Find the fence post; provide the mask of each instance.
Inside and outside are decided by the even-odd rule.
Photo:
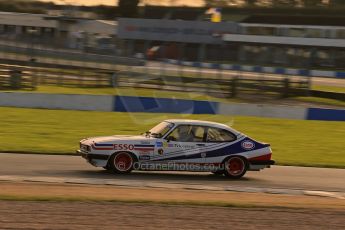
[[[282,95],[282,99],[283,98],[289,97],[289,78],[287,77],[286,76],[283,80],[283,88],[284,88],[281,97]]]
[[[159,74],[161,79],[163,80],[165,75],[166,75],[166,70],[165,72],[166,66],[165,61],[166,57],[167,47],[166,48],[167,44],[168,43],[165,42],[161,43],[159,51],[160,69],[160,74]]]
[[[13,89],[17,89],[21,88],[22,84],[22,74],[20,70],[15,69],[10,71],[10,87]]]
[[[199,78],[202,78],[203,74],[203,66],[202,64],[204,60],[205,56],[206,49],[206,45],[203,43],[201,44],[200,44],[198,53],[198,57],[199,67],[198,65],[199,71],[198,70],[199,76]]]
[[[306,96],[311,96],[310,94],[312,87],[312,78],[310,69],[306,70],[306,79],[307,77],[306,83],[307,89]]]
[[[126,43],[127,52],[126,56],[129,58],[131,58],[133,55],[134,47],[135,43],[134,45],[134,40],[127,40]],[[127,67],[129,72],[129,76],[132,78],[134,77],[134,73],[133,69],[134,69],[132,65],[130,63]]]
[[[115,72],[111,75],[110,80],[110,86],[112,86],[114,88],[118,87],[118,77],[116,73]]]
[[[232,98],[233,96],[233,98],[237,96],[237,91],[238,77],[236,76],[232,78],[230,86],[231,93],[230,94]]]
[[[150,72],[149,71],[149,67],[147,66],[148,64],[148,57],[147,55],[149,47],[150,49],[151,41],[145,40],[143,54],[145,62],[145,66],[147,67],[144,67],[145,71],[146,78],[147,77],[148,77]]]
[[[184,43],[180,43],[179,48],[180,49],[179,52],[179,61],[178,65],[179,69],[179,76],[182,77],[183,77],[183,71],[184,65],[183,67],[183,62],[185,58],[184,56],[185,52],[185,45]]]

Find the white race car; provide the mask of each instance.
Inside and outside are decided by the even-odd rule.
[[[257,171],[266,168],[275,163],[271,158],[272,152],[269,144],[259,142],[223,124],[205,121],[173,119],[175,120],[166,120],[160,123],[145,133],[137,136],[119,135],[101,137],[87,138],[80,141],[80,148],[77,152],[90,163],[97,167],[102,167],[117,173],[128,173],[133,170],[169,170],[192,171],[208,171],[218,174],[223,174],[232,178],[239,178],[243,176],[247,170]]]

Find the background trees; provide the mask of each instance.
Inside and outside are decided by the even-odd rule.
[[[118,3],[118,8],[119,14],[123,17],[136,17],[138,13],[138,8],[139,0],[119,0]]]

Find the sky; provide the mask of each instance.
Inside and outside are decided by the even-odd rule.
[[[144,4],[161,5],[177,5],[196,6],[200,6],[204,4],[204,0],[144,0],[140,1]],[[113,5],[118,1],[116,0],[41,0],[39,1],[49,2],[53,2],[57,4],[64,4],[85,5],[101,5],[99,4],[108,5]]]

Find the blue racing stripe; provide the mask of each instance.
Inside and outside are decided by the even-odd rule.
[[[133,146],[138,147],[151,147],[151,148],[155,146],[153,145],[147,145],[137,144]]]
[[[261,149],[270,146],[267,144],[262,144],[255,141],[249,138],[244,138],[244,139],[232,145],[227,146],[223,148],[218,149],[209,151],[201,151],[201,152],[189,155],[182,155],[170,157],[162,159],[153,159],[153,161],[157,161],[158,160],[162,161],[171,160],[181,160],[192,159],[201,158],[201,153],[205,154],[206,152],[206,156],[202,156],[205,158],[215,157],[231,155],[245,152],[250,151]],[[254,148],[249,150],[245,150],[242,146],[242,141],[251,141],[255,143],[255,147]]]
[[[94,145],[97,147],[106,146],[113,146],[113,144],[99,144],[95,143]]]

